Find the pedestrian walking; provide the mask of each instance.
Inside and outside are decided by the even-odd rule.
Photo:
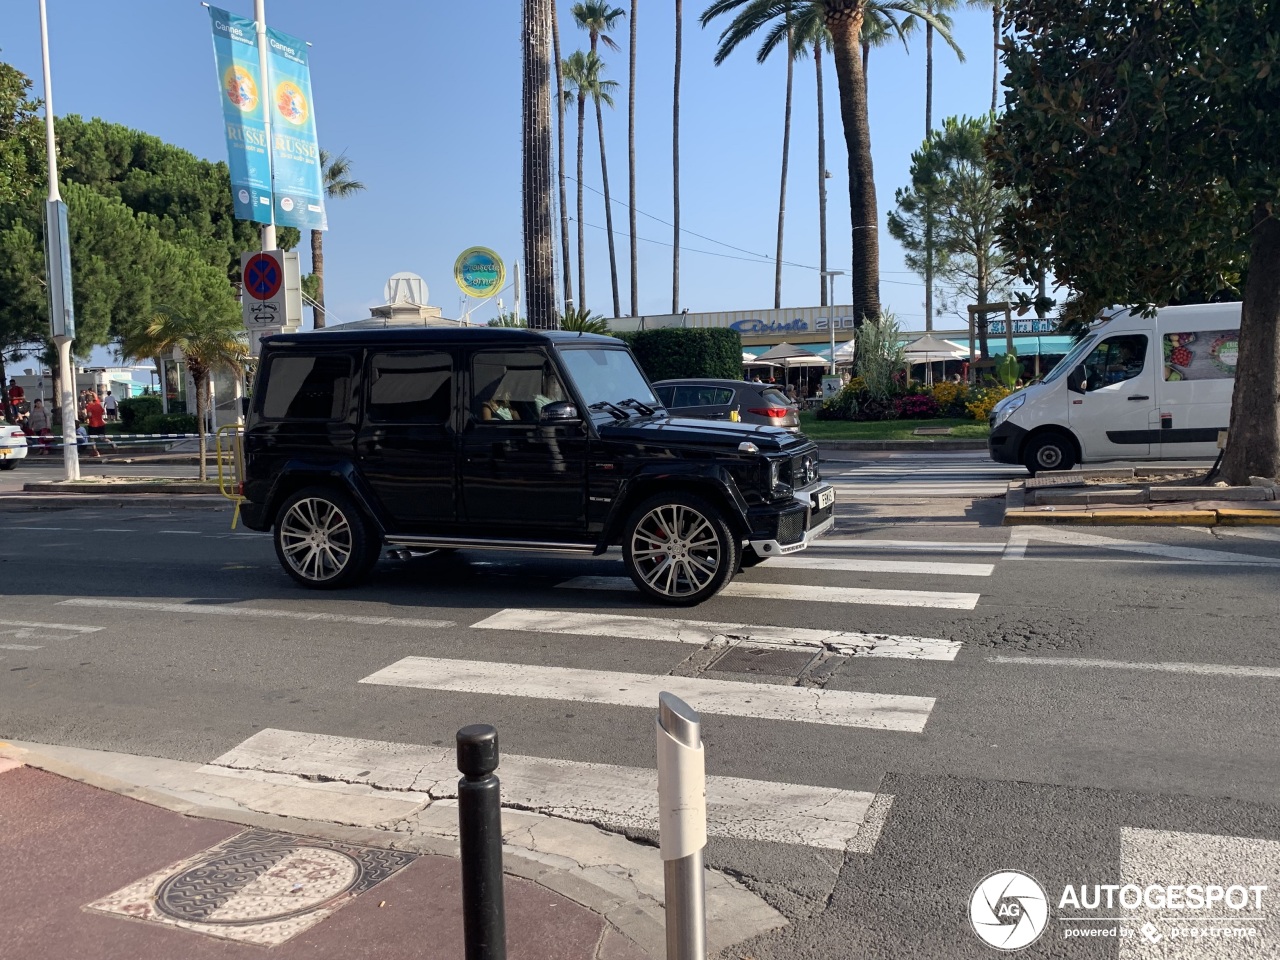
[[[105,409],[95,393],[90,392],[88,398],[85,409],[89,435],[105,437]]]
[[[112,391],[108,390],[103,403],[107,421],[112,422],[116,422],[118,413],[118,402],[113,395]]]
[[[17,384],[15,379],[11,378],[9,382],[5,415],[6,419],[14,420],[20,411],[20,407],[25,401],[25,392],[23,387]]]
[[[42,399],[35,399],[27,424],[27,431],[29,436],[36,438],[39,445],[36,455],[45,456],[50,454],[49,447],[51,443],[52,421],[48,411],[43,405]]]

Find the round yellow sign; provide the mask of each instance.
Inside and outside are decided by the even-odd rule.
[[[490,297],[502,290],[505,284],[505,267],[500,257],[493,251],[487,248],[477,246],[465,250],[455,261],[455,279],[462,291],[470,296],[480,298]]]

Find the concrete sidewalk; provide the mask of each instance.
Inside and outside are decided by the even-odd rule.
[[[265,946],[276,956],[322,960],[374,955],[383,960],[464,956],[455,803],[436,801],[407,815],[394,795],[358,795],[346,784],[267,783],[207,774],[199,764],[72,748],[0,743],[0,889],[5,891],[0,960],[54,960],[78,956],[99,960],[151,960],[260,957]],[[584,824],[503,809],[507,955],[514,960],[644,960],[665,955],[658,851]],[[782,917],[727,876],[707,871],[710,954],[785,923]]]

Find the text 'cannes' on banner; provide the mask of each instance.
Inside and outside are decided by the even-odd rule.
[[[276,223],[305,230],[327,230],[327,220],[324,206],[323,175],[320,159],[306,45],[304,41],[268,27],[268,69],[271,93],[272,129],[272,153]]]
[[[271,222],[271,203],[270,168],[264,109],[265,85],[260,74],[254,21],[233,15],[222,9],[210,7],[216,70],[219,84],[219,96],[227,144],[234,217],[266,224]]]

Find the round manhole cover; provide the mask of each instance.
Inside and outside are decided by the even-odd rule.
[[[175,920],[213,924],[254,924],[276,921],[307,913],[355,886],[361,872],[358,862],[343,852],[323,847],[274,845],[251,850],[228,853],[202,861],[164,881],[156,893],[156,909]]]

